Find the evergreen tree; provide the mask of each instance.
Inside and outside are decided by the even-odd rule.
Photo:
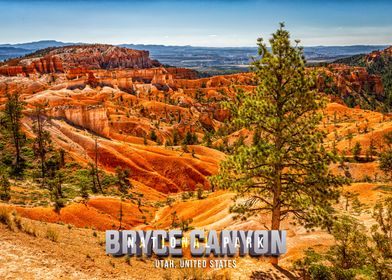
[[[318,254],[312,249],[305,251],[305,259],[294,262],[294,266],[301,271],[301,279],[334,280],[344,279],[350,280],[354,280],[356,275],[363,276],[367,265],[367,257],[369,253],[369,249],[367,246],[369,240],[366,234],[366,228],[357,221],[349,216],[342,216],[334,224],[331,233],[333,235],[335,243],[325,254]],[[332,265],[330,266],[324,265],[327,263]]]
[[[361,144],[358,142],[356,142],[352,150],[353,155],[355,160],[358,161],[360,159],[360,155],[362,150]]]
[[[90,162],[88,165],[89,169],[89,177],[91,178],[91,182],[92,184],[91,189],[93,193],[98,193],[98,190],[96,178],[96,169],[94,164]]]
[[[212,137],[210,132],[206,132],[204,135],[202,140],[205,145],[205,146],[210,147],[211,147],[212,143],[212,139],[211,139]]]
[[[179,141],[179,135],[177,130],[174,130],[173,133],[173,146],[177,146]]]
[[[252,131],[260,131],[261,138],[250,146],[241,146],[221,164],[220,173],[212,178],[212,183],[216,183],[222,188],[232,189],[238,193],[238,197],[246,197],[244,204],[242,198],[231,210],[243,218],[263,213],[269,213],[271,218],[269,228],[273,230],[280,230],[281,221],[290,215],[309,228],[320,225],[331,226],[332,203],[337,201],[344,180],[329,173],[329,164],[335,158],[323,148],[323,140],[326,134],[316,129],[322,118],[320,111],[326,104],[312,88],[314,84],[314,76],[305,72],[305,64],[302,48],[291,45],[289,33],[282,23],[280,27],[272,36],[270,52],[262,39],[258,40],[260,60],[253,62],[257,86],[254,92],[238,91],[236,98],[231,102],[225,103],[231,112],[231,121],[237,129],[246,128]],[[277,263],[277,258],[271,258],[272,263]]]
[[[14,147],[15,157],[15,162],[13,168],[13,172],[16,174],[21,174],[23,167],[23,160],[21,156],[21,150],[24,144],[25,135],[21,132],[21,119],[23,116],[24,103],[20,99],[19,93],[13,93],[13,94],[6,92],[6,101],[4,110],[1,116],[1,120],[2,133],[5,137],[10,139],[10,141]]]
[[[8,201],[11,199],[10,192],[11,191],[10,187],[11,185],[7,176],[6,175],[2,175],[0,179],[0,199],[4,201]]]
[[[385,133],[384,138],[388,148],[386,151],[380,154],[379,162],[379,167],[385,174],[388,179],[389,176],[389,180],[392,180],[392,132],[390,132],[386,134]]]
[[[260,132],[257,128],[254,132],[252,141],[254,146],[257,146],[260,140],[261,140],[260,137]]]
[[[62,169],[64,166],[64,150],[59,150],[61,151],[56,151],[46,160],[45,165],[46,174],[47,178],[46,183],[50,193],[52,201],[54,202],[55,210],[58,211],[65,206],[65,202],[64,198],[63,189],[62,188],[65,176],[64,172]]]
[[[118,230],[122,230],[122,226],[123,212],[123,194],[120,199],[120,203],[119,216],[119,226]]]
[[[119,222],[120,222],[119,226],[119,230],[123,229],[122,228],[122,221],[124,213],[123,212],[123,204],[124,196],[128,195],[128,190],[133,187],[131,182],[129,179],[129,177],[131,173],[129,169],[124,169],[119,166],[117,166],[115,170],[116,172],[116,179],[119,191],[121,192],[120,204],[119,215]],[[140,205],[139,208],[140,210]]]
[[[389,149],[391,149],[392,147],[392,131],[387,133],[383,136],[383,137]]]
[[[34,140],[33,148],[40,161],[40,169],[42,181],[41,182],[42,186],[45,186],[46,182],[46,162],[47,154],[52,150],[51,144],[51,140],[50,133],[44,128],[47,126],[46,119],[44,115],[45,108],[46,104],[34,104],[34,119],[33,132],[35,133],[36,137]]]
[[[80,176],[78,179],[78,184],[80,196],[86,201],[88,200],[89,196],[89,195],[88,191],[90,187],[88,178],[84,176]]]
[[[150,133],[150,139],[155,142],[156,142],[158,138],[156,134],[155,130],[151,130]]]
[[[376,146],[373,138],[371,138],[369,146],[367,152],[366,152],[368,156],[368,160],[372,161],[374,156],[378,155],[377,154],[377,148]]]
[[[183,140],[183,144],[186,145],[190,145],[197,144],[198,140],[197,136],[196,134],[189,131],[187,131],[187,132],[184,139]]]
[[[305,258],[294,263],[294,267],[300,270],[301,279],[317,279],[322,280],[329,279],[333,280],[346,279],[367,279],[388,280],[392,280],[392,197],[388,197],[383,202],[379,202],[373,207],[372,216],[375,221],[370,230],[357,220],[350,216],[344,215],[340,216],[334,223],[331,232],[334,238],[334,245],[330,247],[328,251],[324,253],[317,253],[312,249],[305,251]]]
[[[99,190],[102,194],[104,193],[100,178],[99,173],[100,175],[100,170],[98,168],[98,158],[99,154],[98,147],[98,140],[96,136],[95,139],[94,152],[95,156],[94,161],[94,166],[95,168],[94,173],[97,184]]]
[[[385,173],[386,177],[389,177],[389,180],[392,180],[392,149],[381,154],[379,160],[380,161],[379,166],[381,170]]]
[[[123,194],[121,195],[125,195],[128,193],[128,189],[132,188],[133,187],[129,177],[131,174],[130,170],[128,169],[124,169],[119,166],[117,166],[115,170],[116,172],[116,181],[119,191]]]
[[[351,150],[351,145],[353,137],[353,133],[349,130],[348,135],[347,133],[347,137],[349,144],[349,145],[348,149]]]

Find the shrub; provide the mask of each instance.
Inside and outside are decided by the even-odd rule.
[[[10,183],[7,177],[3,175],[0,179],[0,199],[4,201],[8,201],[11,199],[10,192],[11,191],[10,187]]]
[[[191,218],[187,219],[181,219],[181,220],[179,225],[182,230],[183,231],[185,232],[193,229],[195,228],[190,224],[193,222],[193,219]]]
[[[36,228],[33,224],[25,222],[23,224],[23,231],[28,234],[32,236],[37,237],[38,235],[36,229]]]
[[[182,200],[184,201],[190,198],[189,193],[190,192],[183,192],[182,195]]]
[[[170,207],[171,207],[175,200],[173,198],[169,197],[167,197],[166,202],[166,204]]]
[[[58,232],[54,229],[50,227],[48,227],[46,233],[46,238],[54,242],[57,242],[59,237],[59,236]]]
[[[196,268],[192,267],[194,268],[184,268],[180,270],[180,279],[187,279],[200,280],[207,279],[203,269],[201,268]]]
[[[12,213],[13,219],[13,221],[15,225],[18,230],[23,230],[22,220],[20,216],[15,212]]]
[[[150,139],[155,142],[156,142],[158,138],[156,134],[155,130],[151,130],[150,135]]]
[[[372,182],[372,178],[368,175],[364,175],[361,180],[362,182],[371,183]]]
[[[198,138],[196,134],[195,133],[191,133],[189,130],[186,134],[184,139],[183,140],[183,144],[186,145],[190,145],[197,144],[198,142]]]
[[[202,186],[199,182],[197,185],[196,183],[197,197],[198,199],[202,199],[204,198],[203,195],[203,184]]]
[[[0,207],[0,222],[6,225],[9,229],[13,230],[14,226],[13,220],[12,218],[12,214],[11,210],[5,207]]]
[[[59,198],[57,199],[56,199],[54,203],[54,207],[56,212],[60,212],[60,211],[64,206],[65,208],[66,201],[65,199]]]
[[[391,279],[392,271],[391,263],[392,249],[392,220],[391,216],[392,210],[392,197],[388,197],[382,202],[377,203],[373,209],[372,216],[376,222],[369,231],[362,223],[351,217],[344,215],[334,222],[331,230],[335,243],[326,253],[317,253],[311,248],[305,251],[305,257],[295,262],[294,267],[300,273],[301,279],[329,279],[333,280],[348,279]]]

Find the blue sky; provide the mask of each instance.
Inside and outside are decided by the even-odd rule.
[[[322,45],[385,44],[392,44],[392,1],[372,1],[350,0],[343,1],[277,0],[200,0],[178,0],[124,1],[54,0],[6,1],[0,0],[0,43],[15,43],[51,39],[69,42],[94,42],[115,44],[126,43],[208,46],[255,46],[256,39],[261,36],[267,38],[277,27],[279,22],[284,21],[291,32],[293,39],[301,39],[302,44],[307,46]]]

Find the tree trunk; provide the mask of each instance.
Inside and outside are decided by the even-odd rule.
[[[98,163],[98,142],[96,137],[95,140],[95,174],[98,187],[100,192],[103,194],[103,189],[100,180],[99,176]]]
[[[123,197],[121,197],[120,201],[120,205],[119,220],[120,224],[119,225],[119,229],[121,232],[122,228],[122,223],[123,213],[123,209],[122,205]]]
[[[20,148],[19,137],[15,132],[14,139],[16,154],[16,166],[19,173],[20,171],[21,163]]]
[[[280,228],[281,216],[281,208],[280,197],[282,188],[281,181],[281,169],[278,165],[276,168],[277,170],[275,180],[275,189],[273,199],[273,205],[271,221],[271,230],[279,230]],[[274,265],[278,265],[278,256],[271,256],[270,261],[270,263]]]
[[[276,205],[274,202],[274,207],[272,213],[271,226],[271,230],[278,230],[280,229],[281,215],[280,203],[278,202]],[[278,265],[278,256],[271,256],[270,261],[270,263],[274,265]],[[274,200],[275,202],[275,199]]]
[[[92,188],[93,192],[96,193],[98,192],[96,185],[95,174],[95,169],[93,169],[92,180],[93,185]]]
[[[37,114],[36,118],[37,116],[38,136],[37,134],[38,139],[39,153],[41,164],[41,175],[42,179],[41,186],[44,187],[45,185],[45,153],[43,139],[43,126],[41,116],[41,112],[39,108],[38,107],[36,114]]]

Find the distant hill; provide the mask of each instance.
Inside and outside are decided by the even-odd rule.
[[[333,61],[332,63],[349,65],[350,66],[356,66],[365,67],[366,65],[366,54],[358,54],[352,56],[338,59]]]
[[[75,43],[66,43],[58,41],[52,40],[41,40],[43,41],[29,42],[25,43],[9,44],[0,44],[0,48],[7,47],[12,47],[29,50],[34,51],[40,49],[51,47],[59,47],[77,44]]]
[[[249,64],[253,57],[257,56],[257,47],[206,47],[184,46],[147,45],[141,44],[122,44],[118,46],[139,50],[146,50],[150,52],[151,57],[158,60],[164,64],[179,67],[192,68],[202,72],[218,74],[247,71]],[[310,63],[319,62],[330,62],[337,59],[384,49],[387,46],[379,45],[355,45],[353,46],[316,46],[304,48],[305,56]],[[29,52],[33,52],[40,49],[51,47],[59,47],[78,44],[82,43],[66,43],[53,40],[42,41],[16,44],[0,44],[0,60],[23,56]]]
[[[20,57],[38,50],[50,47],[58,47],[70,45],[72,45],[75,43],[65,43],[53,40],[47,40],[43,41],[33,42],[14,44],[0,44],[0,61],[2,61],[13,58]]]
[[[21,56],[23,56],[31,52],[31,50],[20,48],[13,47],[7,46],[3,46],[5,47],[0,47],[0,61]]]

